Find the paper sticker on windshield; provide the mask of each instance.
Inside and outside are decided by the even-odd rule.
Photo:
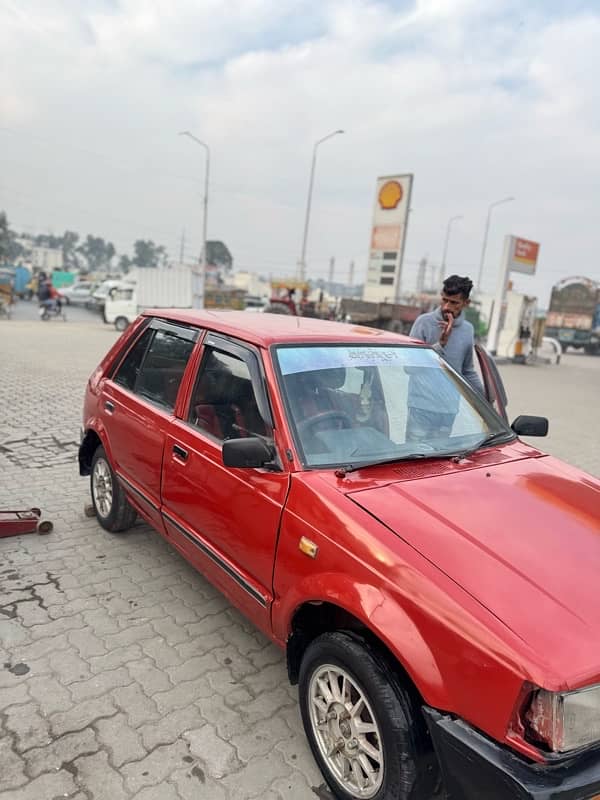
[[[316,370],[348,367],[411,366],[430,366],[438,359],[433,351],[423,348],[400,346],[385,347],[357,346],[330,346],[318,347],[285,347],[277,348],[277,356],[282,374],[285,375]]]

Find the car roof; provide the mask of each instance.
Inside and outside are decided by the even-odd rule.
[[[149,309],[144,312],[144,316],[150,316],[200,327],[247,341],[258,346],[267,347],[273,344],[286,343],[312,343],[321,342],[366,344],[423,344],[419,340],[385,330],[349,323],[336,322],[307,317],[269,313],[249,314],[243,311],[228,310],[158,309]]]

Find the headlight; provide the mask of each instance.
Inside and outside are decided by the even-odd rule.
[[[571,692],[554,693],[541,689],[534,692],[524,718],[526,738],[531,741],[544,744],[550,750],[563,753],[592,744],[600,740],[600,684]]]

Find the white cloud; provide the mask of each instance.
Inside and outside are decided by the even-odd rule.
[[[305,2],[186,0],[150,4],[145,0],[122,0],[121,4],[21,0],[0,6],[1,175],[0,204],[19,225],[105,234],[124,250],[137,236],[152,236],[176,252],[182,226],[197,250],[204,151],[175,134],[188,127],[211,144],[212,164],[209,234],[225,239],[241,267],[291,271],[299,254],[312,143],[340,126],[347,132],[320,147],[309,243],[309,270],[326,275],[329,257],[336,254],[340,278],[354,257],[359,278],[364,272],[375,176],[396,171],[414,171],[415,190],[405,269],[409,283],[422,253],[439,262],[447,219],[458,212],[465,217],[453,230],[447,263],[458,270],[476,273],[487,203],[510,194],[518,199],[494,212],[485,279],[491,288],[504,233],[512,232],[542,241],[540,278],[518,278],[520,288],[546,297],[551,282],[571,272],[599,275],[600,234],[593,218],[600,175],[600,151],[598,91],[600,15],[585,11],[559,19],[544,14],[546,5],[529,4],[524,11],[512,0],[482,4],[474,0],[420,0],[416,3]]]

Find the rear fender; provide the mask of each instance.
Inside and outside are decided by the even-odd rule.
[[[98,438],[105,451],[111,466],[113,463],[112,454],[106,430],[101,419],[95,417],[88,421],[88,424],[81,440],[78,457],[79,461],[79,471],[81,476],[89,475],[91,472],[91,464],[93,456],[97,446],[96,442]]]

